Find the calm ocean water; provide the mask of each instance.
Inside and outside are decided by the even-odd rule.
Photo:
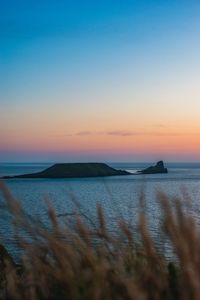
[[[169,173],[167,174],[118,176],[114,177],[74,179],[14,179],[5,181],[7,185],[15,197],[21,201],[27,212],[41,218],[46,224],[48,220],[44,198],[48,197],[55,209],[57,214],[69,213],[75,210],[76,206],[73,199],[80,203],[81,211],[89,217],[95,219],[96,202],[100,203],[103,207],[108,220],[108,225],[111,230],[115,229],[116,225],[114,221],[117,216],[121,216],[137,225],[138,213],[140,209],[139,202],[139,196],[142,189],[145,193],[146,197],[146,210],[152,234],[159,237],[158,227],[161,217],[160,208],[155,196],[156,190],[161,190],[173,196],[180,195],[182,188],[186,188],[192,199],[192,207],[190,211],[199,222],[200,218],[200,163],[166,163]],[[51,165],[46,163],[28,163],[14,164],[4,163],[0,165],[0,176],[7,175],[12,175],[36,172],[42,170]],[[10,219],[6,212],[1,210],[0,221],[0,229],[1,239],[12,254],[16,255],[17,251],[13,234],[13,230],[10,224]],[[148,167],[151,163],[108,163],[113,167],[120,169],[128,170],[132,172],[141,168]],[[5,202],[0,193],[0,204]],[[164,242],[161,247],[168,247]]]

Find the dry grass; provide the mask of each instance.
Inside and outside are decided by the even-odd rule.
[[[195,300],[200,299],[200,232],[198,226],[193,219],[186,213],[178,200],[173,202],[173,207],[170,203],[170,199],[164,194],[160,193],[158,197],[163,213],[163,220],[162,229],[166,236],[170,240],[177,257],[176,263],[169,263],[158,251],[149,233],[144,213],[141,211],[139,226],[140,243],[135,240],[132,228],[123,220],[118,220],[117,234],[112,234],[108,231],[102,207],[97,206],[97,212],[98,226],[89,226],[83,217],[76,215],[73,220],[73,226],[69,226],[68,222],[64,223],[59,221],[50,205],[47,208],[52,227],[48,229],[25,213],[19,203],[14,199],[5,186],[1,182],[1,188],[7,203],[7,208],[13,217],[14,226],[19,245],[23,250],[22,264],[18,270],[8,256],[0,260],[2,266],[0,281],[1,299],[42,299],[97,300],[103,299],[107,300],[136,299],[140,300],[167,299]],[[21,230],[25,231],[27,239],[22,239]]]

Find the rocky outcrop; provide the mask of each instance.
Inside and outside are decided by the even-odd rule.
[[[13,176],[7,176],[3,177],[4,179],[15,178],[73,178],[94,177],[107,176],[126,175],[130,175],[130,173],[126,171],[121,170],[117,170],[103,163],[60,163],[52,166],[48,168],[41,172],[36,173],[28,174]]]
[[[164,173],[168,173],[168,169],[164,167],[164,165],[163,161],[158,161],[160,162],[157,162],[155,166],[151,166],[147,168],[137,172],[137,174],[151,174]]]

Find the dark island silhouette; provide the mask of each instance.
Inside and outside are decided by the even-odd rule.
[[[93,177],[113,176],[120,175],[130,175],[132,174],[128,172],[123,170],[118,170],[111,167],[104,163],[58,163],[48,168],[43,171],[35,173],[19,175],[11,176],[6,176],[2,177],[5,179],[14,178],[72,178]]]
[[[138,171],[134,174],[124,170],[118,170],[109,166],[104,163],[59,163],[55,164],[48,168],[40,172],[35,173],[18,175],[1,177],[1,179],[23,178],[26,179],[49,178],[53,179],[60,178],[73,178],[96,177],[100,177],[126,175],[152,174],[161,173],[166,173],[169,171],[164,166],[163,161],[159,161],[155,166],[151,166],[143,170]]]
[[[164,173],[168,173],[168,169],[164,167],[164,165],[163,161],[158,161],[160,162],[157,162],[155,166],[151,166],[147,168],[137,172],[136,174],[151,174]]]

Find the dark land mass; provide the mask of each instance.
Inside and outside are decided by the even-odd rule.
[[[58,163],[60,164],[55,164],[52,166],[48,168],[43,171],[36,173],[27,174],[12,176],[6,176],[2,179],[17,178],[69,178],[73,178],[94,177],[124,175],[130,175],[132,174],[126,171],[120,170],[118,170],[113,168],[104,163]]]
[[[137,172],[137,174],[151,174],[164,173],[168,173],[168,169],[164,167],[164,165],[163,161],[158,161],[160,162],[157,162],[155,166],[151,166],[143,170]]]

